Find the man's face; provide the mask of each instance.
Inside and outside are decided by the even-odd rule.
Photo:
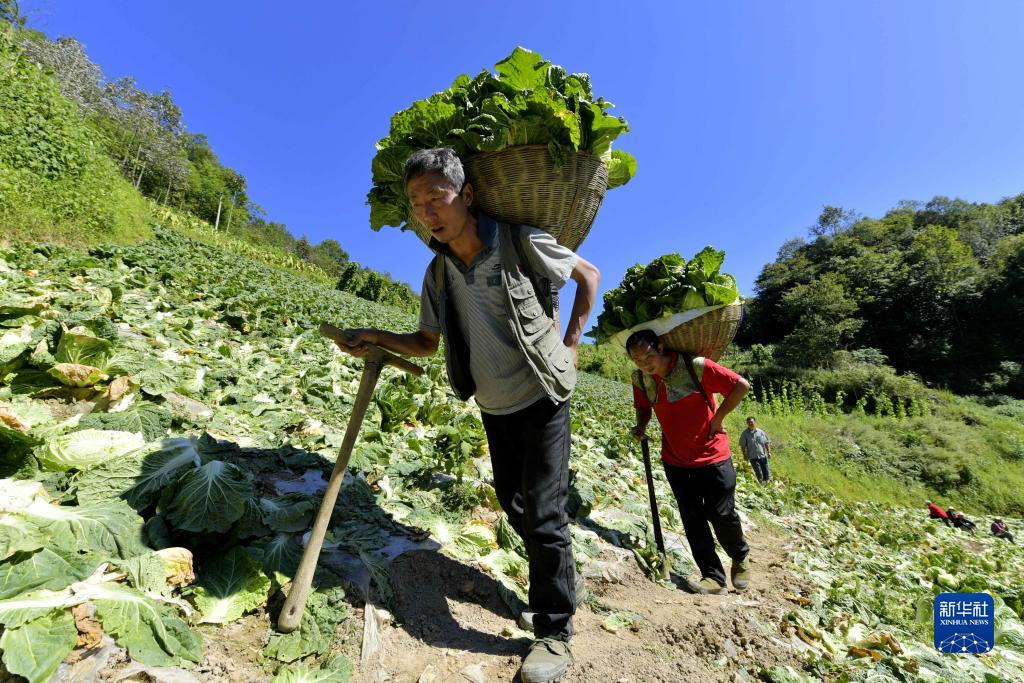
[[[753,431],[757,430],[756,429],[756,422],[754,419],[751,419],[747,420],[747,426],[748,430]]]
[[[657,348],[644,343],[633,346],[630,350],[629,354],[635,365],[645,373],[663,376],[668,372],[669,364],[671,359],[669,355],[664,353]]]
[[[472,187],[468,184],[460,191],[452,186],[440,173],[432,172],[415,177],[408,182],[407,191],[414,217],[428,230],[432,236],[444,245],[461,236],[470,216],[469,207],[472,201]]]

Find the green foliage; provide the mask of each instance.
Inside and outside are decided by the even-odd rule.
[[[78,639],[78,634],[74,620],[68,611],[52,611],[17,628],[6,629],[0,639],[0,647],[5,652],[4,663],[9,672],[22,676],[32,683],[48,681],[66,656],[75,646]]]
[[[327,662],[319,669],[312,669],[304,665],[282,666],[270,683],[349,683],[354,672],[354,665],[349,659],[339,656]]]
[[[20,11],[18,0],[0,0],[0,22],[9,22],[15,26],[20,27],[24,27],[27,21],[27,17]]]
[[[38,482],[3,479],[0,483],[5,530],[0,536],[5,551],[0,566],[5,588],[0,604],[0,622],[6,627],[0,643],[6,668],[34,680],[45,680],[74,647],[77,637],[70,609],[90,601],[103,628],[138,661],[159,666],[177,666],[200,660],[201,642],[172,607],[142,593],[140,587],[117,583],[121,576],[97,571],[109,563],[127,566],[150,552],[140,541],[142,520],[121,501],[74,506],[51,503]],[[166,588],[163,571],[146,587],[159,591]],[[27,656],[24,643],[32,642],[32,656]]]
[[[244,614],[260,607],[265,604],[270,586],[270,580],[244,550],[236,547],[224,555],[211,560],[203,570],[193,594],[195,605],[202,615],[199,622],[220,624],[235,621]]]
[[[83,429],[51,440],[44,446],[38,449],[36,455],[40,463],[45,469],[60,470],[74,469],[79,470],[87,470],[108,460],[119,458],[142,447],[145,443],[140,433],[91,429]]]
[[[61,97],[55,80],[43,67],[30,60],[18,45],[19,32],[9,24],[0,21],[0,232],[6,240],[131,241],[146,235],[146,207],[140,197],[119,175],[113,162],[102,153],[99,137],[85,122],[75,106]]]
[[[862,324],[860,319],[853,317],[857,310],[857,303],[848,295],[841,277],[834,273],[824,273],[808,284],[794,286],[783,295],[783,304],[790,317],[798,321],[795,330],[785,337],[777,351],[778,362],[798,367],[829,367],[835,365],[836,351],[845,347]]]
[[[973,204],[938,196],[926,204],[906,202],[879,219],[864,218],[835,207],[826,207],[809,243],[795,239],[782,246],[776,260],[764,267],[756,282],[757,297],[749,303],[747,321],[737,340],[743,344],[778,344],[776,355],[790,365],[825,368],[838,362],[831,349],[877,349],[897,370],[914,372],[929,382],[943,384],[961,392],[1024,394],[1024,379],[1018,371],[1024,359],[1017,322],[1024,313],[1024,261],[1021,234],[1024,229],[1024,194],[993,204]]]
[[[600,345],[586,343],[578,345],[579,370],[598,375],[615,381],[627,383],[635,370],[635,366],[630,358],[619,349],[607,344]]]
[[[292,662],[303,657],[314,654],[322,654],[329,648],[337,626],[349,616],[343,588],[338,587],[316,589],[310,594],[298,629],[289,634],[273,634],[264,651],[265,656],[284,662]]]
[[[580,151],[599,156],[609,168],[609,188],[624,184],[635,174],[636,162],[629,154],[611,148],[612,141],[629,130],[625,119],[606,113],[612,104],[593,95],[589,75],[569,74],[561,67],[544,60],[537,53],[518,47],[510,55],[495,65],[497,75],[485,70],[474,78],[464,74],[457,77],[450,88],[420,101],[392,116],[389,135],[377,143],[377,153],[372,162],[373,187],[368,194],[371,227],[376,231],[386,225],[403,226],[411,215],[405,192],[403,173],[405,160],[414,150],[450,146],[462,158],[478,152],[494,152],[520,145],[546,145],[557,165],[570,152]]]
[[[586,334],[601,344],[622,331],[652,320],[693,309],[733,303],[740,297],[734,276],[719,272],[726,253],[707,246],[695,255],[688,264],[678,253],[667,254],[657,258],[645,267],[637,264],[627,269],[620,286],[604,294],[604,306],[594,329]]]
[[[364,299],[391,306],[411,312],[418,312],[420,303],[420,299],[406,284],[394,281],[389,277],[350,261],[341,267],[337,283],[337,289],[349,292]]]

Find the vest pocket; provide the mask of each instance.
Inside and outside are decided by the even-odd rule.
[[[560,371],[566,371],[572,363],[572,354],[568,347],[565,347],[564,344],[559,344],[561,348],[555,347],[549,356],[554,367]]]
[[[513,299],[513,303],[525,333],[529,336],[535,335],[550,326],[550,319],[543,315],[543,309],[535,295],[532,286],[526,281],[510,288],[509,291]]]

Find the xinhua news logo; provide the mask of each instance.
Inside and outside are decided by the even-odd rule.
[[[994,601],[990,594],[983,593],[941,593],[934,599],[934,645],[939,652],[955,654],[981,654],[991,650],[994,643]]]

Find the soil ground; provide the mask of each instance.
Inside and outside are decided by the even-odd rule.
[[[786,568],[787,540],[764,524],[747,526],[753,580],[748,590],[723,596],[697,595],[657,584],[644,575],[630,553],[599,540],[601,553],[582,567],[590,596],[575,614],[574,663],[562,683],[676,683],[692,681],[754,681],[761,669],[778,664],[796,665],[800,642],[779,630],[783,617],[806,586]],[[499,596],[497,582],[482,570],[433,550],[413,549],[398,556],[389,569],[395,592],[392,615],[380,629],[380,649],[366,661],[360,662],[365,607],[357,601],[353,606],[354,617],[340,626],[332,649],[357,662],[353,683],[482,683],[517,682],[520,662],[529,644],[531,635],[518,629],[511,612]],[[168,683],[269,681],[275,664],[261,660],[261,651],[272,629],[269,614],[263,611],[222,627],[203,627],[205,654],[202,663],[190,670],[141,670],[117,652],[93,678],[62,679]],[[611,632],[602,627],[609,610],[637,612],[644,618],[635,626]],[[280,608],[280,594],[268,606],[271,615]],[[321,561],[329,566],[333,559],[327,553]]]
[[[800,582],[784,569],[785,540],[765,529],[750,534],[753,580],[748,591],[721,596],[703,596],[663,587],[646,578],[633,559],[603,543],[598,563],[620,565],[612,581],[589,575],[586,586],[600,607],[637,612],[644,618],[637,626],[612,633],[601,627],[607,615],[582,605],[575,616],[574,663],[563,683],[675,683],[685,681],[720,681],[753,680],[760,668],[794,663],[797,648],[782,635],[778,624],[794,605],[783,596],[801,593]],[[393,584],[397,587],[394,620],[384,631],[382,651],[371,666],[361,668],[354,680],[358,683],[448,683],[517,681],[517,669],[529,643],[529,634],[519,631],[497,591],[497,582],[477,569],[434,552],[420,551],[402,555],[392,566]]]

